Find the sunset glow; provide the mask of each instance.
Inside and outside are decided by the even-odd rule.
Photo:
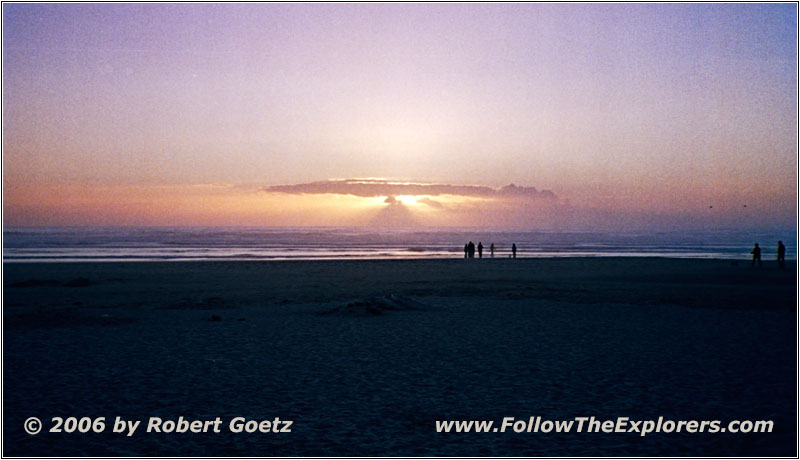
[[[4,214],[6,225],[416,225],[545,227],[647,225],[657,227],[794,226],[796,211],[797,127],[797,9],[791,4],[3,4],[4,95],[3,170]],[[511,183],[523,189],[500,190]]]

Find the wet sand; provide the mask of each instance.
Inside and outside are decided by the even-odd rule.
[[[771,260],[760,270],[743,261],[636,258],[336,261],[3,264],[4,455],[469,455],[701,455],[796,455],[796,263],[781,272]],[[540,416],[555,420],[584,416],[687,420],[775,420],[772,434],[627,434],[435,433],[436,419],[499,420],[510,416],[519,419]],[[144,433],[142,427],[132,438],[113,434],[24,433],[23,421],[32,415],[47,421],[53,416],[148,418],[230,419],[234,417],[293,420],[292,433]]]

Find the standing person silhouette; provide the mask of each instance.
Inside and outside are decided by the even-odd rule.
[[[479,241],[478,246],[477,246],[479,258],[482,258],[482,254],[483,248],[482,242]]]
[[[469,258],[474,258],[475,250],[475,246],[473,242],[471,240],[468,244],[468,248]]]
[[[490,248],[490,252],[491,258],[494,258],[495,251],[495,247],[493,243],[491,243]]]
[[[464,258],[468,258],[469,245],[467,242],[464,246]]]
[[[752,262],[751,263],[751,267],[755,266],[756,261],[758,261],[759,267],[762,267],[761,254],[761,250],[758,244],[759,243],[755,243],[753,250],[752,249],[751,253],[753,256]]]
[[[786,249],[782,241],[778,242],[777,256],[778,264],[780,269],[786,268],[785,267],[785,255]]]
[[[517,249],[516,245],[514,242],[512,245],[512,256],[515,260],[516,259]]]

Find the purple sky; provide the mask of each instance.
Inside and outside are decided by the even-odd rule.
[[[797,5],[793,4],[31,4],[3,4],[4,213],[10,224],[69,223],[71,210],[80,203],[82,215],[71,223],[127,223],[114,208],[152,195],[150,188],[226,184],[234,188],[306,183],[336,178],[375,177],[447,184],[502,186],[509,183],[548,189],[576,208],[623,213],[651,212],[700,220],[712,202],[732,223],[744,217],[740,209],[745,202],[758,213],[747,223],[793,224],[795,217],[797,153]],[[84,203],[101,188],[109,199]]]

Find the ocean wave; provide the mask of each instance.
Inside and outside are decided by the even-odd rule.
[[[61,227],[51,228],[4,228],[3,260],[8,262],[31,261],[240,260],[351,259],[402,258],[444,258],[463,257],[463,245],[468,241],[484,243],[484,258],[488,258],[488,245],[495,243],[495,258],[508,258],[512,243],[516,244],[519,257],[605,257],[612,256],[747,259],[754,240],[760,242],[767,259],[771,244],[783,239],[790,259],[797,253],[794,233],[773,231],[754,232],[710,231],[677,234],[666,232],[647,235],[621,232],[606,233],[598,232],[461,229],[423,229],[305,228],[206,228],[198,227],[80,228]]]

